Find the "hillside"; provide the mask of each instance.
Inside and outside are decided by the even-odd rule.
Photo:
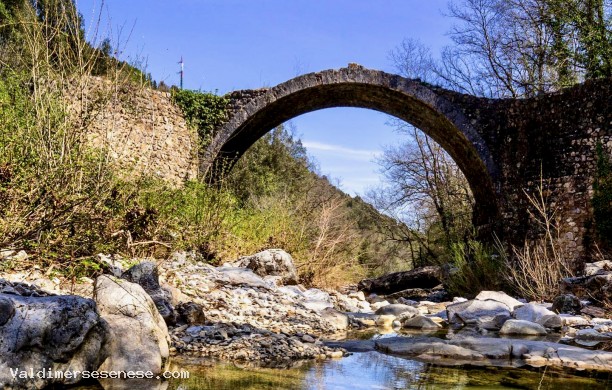
[[[207,93],[160,88],[144,72],[113,57],[109,40],[102,40],[96,48],[86,40],[81,18],[71,2],[49,2],[0,2],[2,19],[10,21],[0,31],[0,50],[3,59],[0,70],[0,250],[26,253],[18,262],[2,262],[2,270],[37,267],[72,278],[97,275],[101,270],[93,259],[99,252],[125,257],[154,257],[162,260],[175,250],[191,250],[210,262],[223,263],[265,248],[280,247],[293,254],[304,282],[322,286],[343,284],[386,271],[410,266],[401,244],[388,242],[377,227],[394,223],[358,199],[353,199],[332,186],[328,180],[315,174],[302,144],[281,126],[256,143],[219,185],[212,187],[197,177],[198,150],[210,140],[210,132],[225,116],[226,98]]]

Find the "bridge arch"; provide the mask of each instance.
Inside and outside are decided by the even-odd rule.
[[[418,81],[352,64],[347,68],[312,73],[300,76],[268,89],[253,91],[245,91],[242,100],[235,101],[229,121],[220,127],[204,154],[201,166],[202,171],[215,173],[232,166],[252,144],[269,131],[288,120],[303,114],[321,109],[337,107],[354,107],[372,109],[397,117],[419,128],[443,147],[454,160],[465,175],[475,197],[474,223],[484,233],[491,231],[499,220],[499,207],[494,185],[497,181],[498,169],[486,143],[460,108],[444,97],[445,90]]]

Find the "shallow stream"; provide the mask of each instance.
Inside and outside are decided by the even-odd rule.
[[[187,370],[190,374],[190,379],[175,379],[164,383],[154,382],[134,382],[125,387],[117,383],[108,383],[103,387],[95,385],[77,389],[130,389],[188,390],[283,389],[318,390],[329,389],[464,389],[561,389],[565,390],[600,389],[612,389],[612,375],[596,378],[585,375],[578,375],[547,369],[519,369],[490,367],[484,368],[462,367],[443,367],[404,358],[382,354],[375,351],[355,352],[350,356],[335,360],[297,362],[292,368],[267,368],[245,367],[235,364],[213,362],[209,360],[175,361],[171,367],[172,371]],[[351,334],[351,339],[366,339],[386,336],[370,333]]]

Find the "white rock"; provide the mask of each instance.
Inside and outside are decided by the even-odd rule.
[[[607,272],[612,270],[612,261],[606,260],[596,262],[592,263],[586,263],[584,271],[585,276],[592,276],[598,274]]]
[[[500,291],[482,291],[477,295],[475,299],[483,301],[490,300],[500,302],[506,305],[511,311],[518,307],[522,306],[524,304],[519,301],[511,297],[505,293]]]
[[[533,322],[521,320],[507,320],[503,325],[499,332],[501,334],[533,335],[546,335],[547,333],[545,328],[541,325]]]
[[[449,323],[461,323],[469,325],[476,325],[486,329],[499,329],[504,321],[510,317],[510,311],[507,305],[500,302],[491,300],[482,301],[480,300],[473,300],[462,302],[449,305],[446,307]]]
[[[386,306],[390,304],[388,301],[384,300],[385,301],[376,302],[371,304],[370,306],[373,311],[375,311],[384,306]]]
[[[558,316],[560,316],[565,326],[589,326],[591,322],[587,319],[581,316],[577,316],[565,314],[561,314]]]
[[[156,375],[163,372],[167,368],[169,352],[169,344],[170,340],[165,322],[159,313],[154,302],[140,285],[110,276],[104,275],[97,278],[95,283],[94,296],[100,314],[108,323],[114,335],[109,346],[109,356],[99,369],[103,371],[120,371],[135,370],[151,371]]]

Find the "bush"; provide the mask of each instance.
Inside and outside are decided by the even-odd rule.
[[[484,290],[492,290],[496,291],[502,289],[503,285],[503,276],[504,270],[498,254],[490,247],[480,242],[471,239],[464,242],[454,243],[451,248],[452,258],[452,263],[445,266],[449,268],[446,273],[445,283],[449,293],[458,296],[463,296],[472,297]]]
[[[189,90],[182,90],[174,88],[172,91],[172,100],[180,107],[190,124],[196,128],[198,132],[201,148],[205,147],[210,143],[214,136],[214,130],[221,124],[227,120],[227,116],[226,107],[229,101],[226,97],[217,96],[216,94]]]

